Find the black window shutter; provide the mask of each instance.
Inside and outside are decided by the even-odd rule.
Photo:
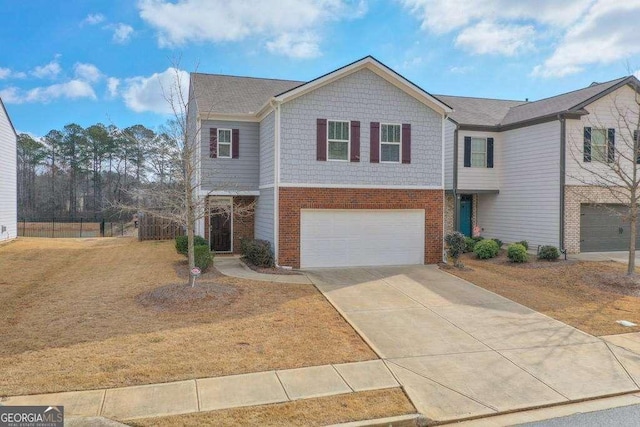
[[[634,148],[636,151],[636,163],[640,164],[640,141],[638,141],[638,131],[636,130],[633,131]]]
[[[591,127],[584,127],[584,139],[583,160],[585,162],[591,162]]]
[[[487,138],[487,155],[486,164],[487,168],[493,168],[494,164],[494,138]]]
[[[464,167],[471,167],[471,137],[464,136]]]
[[[239,148],[239,129],[232,129],[232,158],[235,159],[239,158],[239,153],[240,149]]]
[[[317,161],[327,161],[327,119],[317,119]]]
[[[350,162],[360,162],[360,121],[351,121],[350,123],[351,131],[350,129],[351,135],[351,153]]]
[[[615,129],[611,128],[609,128],[607,134],[607,144],[608,142],[607,151],[608,157],[606,161],[610,163],[615,161]]]
[[[411,164],[411,124],[402,124],[402,164]]]
[[[217,158],[217,128],[210,128],[210,142],[209,146],[210,150],[210,157],[213,158]]]
[[[379,135],[380,129],[380,122],[370,122],[370,163],[379,163],[379,152],[380,148],[379,141],[380,133]]]

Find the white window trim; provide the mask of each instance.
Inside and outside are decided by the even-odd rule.
[[[470,159],[470,167],[473,168],[481,168],[479,169],[487,168],[488,146],[488,137],[472,136],[471,136]],[[482,166],[474,166],[473,161],[473,153],[474,155],[473,146],[473,140],[476,139],[480,139],[484,140],[484,165]],[[475,153],[478,154],[480,153]]]
[[[398,164],[402,162],[402,125],[398,123],[380,123],[379,132],[379,163],[385,163]],[[400,130],[400,140],[398,143],[392,142],[382,142],[382,133],[383,135],[382,128],[383,126],[399,126]],[[399,154],[398,161],[382,161],[382,144],[391,145],[399,145]]]
[[[591,131],[591,139],[590,143],[591,151],[591,161],[599,163],[607,163],[608,161],[609,136],[608,132],[608,128],[597,128],[593,127]],[[602,145],[593,143],[594,139],[593,138],[595,131],[602,131],[604,134],[604,142]],[[594,156],[594,151],[601,151],[603,159],[599,159]],[[602,147],[602,150],[594,150],[594,147]]]
[[[327,161],[336,162],[350,162],[351,156],[351,121],[347,120],[331,119],[327,119],[326,140],[327,141],[326,146],[326,157]],[[348,140],[335,140],[337,139],[329,140],[329,123],[332,122],[348,123]],[[348,147],[347,154],[347,159],[331,159],[329,156],[329,145],[330,141],[339,142],[347,142]]]
[[[217,131],[217,157],[220,158],[232,158],[233,153],[232,152],[232,142],[233,138],[232,129],[222,128],[218,128]],[[230,142],[225,142],[221,143],[220,140],[220,132],[222,131],[228,131],[230,136]],[[224,145],[228,145],[229,147],[229,156],[221,156],[220,153],[220,149],[219,149],[221,144]]]

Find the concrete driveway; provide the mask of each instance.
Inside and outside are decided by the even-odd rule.
[[[626,348],[606,342],[444,272],[433,266],[404,266],[314,270],[307,272],[310,279],[381,357],[404,388],[418,410],[431,420],[446,421],[637,390],[640,379],[640,356]]]

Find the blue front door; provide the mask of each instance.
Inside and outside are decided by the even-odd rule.
[[[472,201],[471,196],[461,196],[460,203],[460,208],[459,212],[460,216],[460,232],[467,236],[472,236]]]

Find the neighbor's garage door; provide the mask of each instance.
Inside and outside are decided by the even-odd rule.
[[[622,205],[609,204],[601,206],[581,205],[581,218],[580,225],[581,241],[580,248],[581,252],[616,251],[623,251],[628,250],[630,231],[630,224],[623,219],[629,209]],[[637,239],[637,244],[640,243],[640,239]]]
[[[386,265],[424,264],[425,210],[303,210],[301,212],[301,268],[324,267],[334,267]]]

